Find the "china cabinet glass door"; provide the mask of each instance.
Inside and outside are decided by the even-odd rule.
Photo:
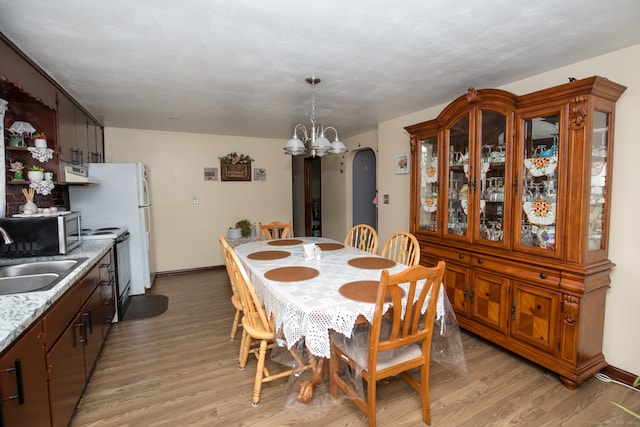
[[[588,251],[604,249],[603,244],[605,240],[603,237],[603,230],[609,229],[605,224],[605,218],[607,210],[605,204],[607,199],[606,194],[608,143],[609,134],[608,129],[609,114],[599,111],[595,111],[593,117],[593,133],[592,137],[590,179],[589,214]]]
[[[508,162],[505,141],[507,119],[505,115],[496,111],[484,110],[480,114],[481,128],[481,137],[478,146],[475,178],[473,182],[477,182],[478,202],[475,209],[479,212],[479,227],[477,237],[481,240],[495,242],[505,242],[505,198],[506,178],[506,166]]]
[[[446,209],[447,221],[446,234],[451,235],[466,237],[468,236],[468,209],[469,181],[468,177],[469,173],[470,123],[469,116],[467,115],[451,126],[448,130],[448,140],[449,148],[447,190],[447,194],[442,197],[446,199]]]
[[[521,177],[519,184],[521,188],[519,195],[521,199],[521,220],[519,225],[519,238],[518,242],[520,247],[541,248],[546,251],[556,252],[556,220],[557,206],[556,199],[558,187],[558,167],[560,113],[530,118],[524,120],[524,131],[522,159],[523,163],[519,173]]]
[[[418,209],[419,213],[419,227],[423,230],[437,232],[437,211],[440,176],[438,172],[438,140],[436,136],[420,141],[420,202]]]

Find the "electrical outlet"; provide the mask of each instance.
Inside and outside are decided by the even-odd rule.
[[[389,204],[389,196],[390,195],[387,194],[383,195],[383,204]]]
[[[198,196],[193,196],[193,204],[199,204],[199,200]]]

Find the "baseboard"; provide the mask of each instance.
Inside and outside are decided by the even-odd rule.
[[[222,270],[226,268],[223,264],[218,266],[211,266],[194,268],[190,269],[176,270],[160,272],[156,272],[156,277],[167,277],[187,274],[198,273],[209,271]]]
[[[631,373],[611,365],[609,365],[601,371],[603,373],[610,377],[610,378],[628,385],[633,386],[634,381],[639,375]]]

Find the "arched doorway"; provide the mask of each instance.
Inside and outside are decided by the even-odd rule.
[[[355,153],[353,160],[353,176],[352,187],[353,213],[352,215],[353,225],[360,224],[369,224],[377,230],[377,209],[373,201],[376,196],[377,181],[376,174],[376,162],[375,153],[370,149],[364,149]]]

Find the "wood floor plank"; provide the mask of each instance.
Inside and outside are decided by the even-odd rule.
[[[255,408],[250,405],[255,371],[255,359],[250,359],[246,370],[239,371],[237,361],[241,332],[235,341],[228,340],[234,310],[230,302],[230,289],[225,270],[158,278],[150,292],[169,296],[169,309],[158,317],[113,324],[103,353],[70,426],[128,427],[201,426],[367,426],[367,420],[363,413],[343,397],[334,403],[328,396],[326,383],[321,385],[310,407],[300,404],[295,398],[294,380],[281,379],[263,385],[261,404]],[[634,419],[612,406],[608,400],[615,400],[637,408],[639,398],[620,386],[591,379],[574,391],[567,390],[553,373],[463,331],[462,335],[469,374],[462,376],[432,362],[431,369],[431,406],[433,426],[565,426],[634,425]],[[419,396],[402,380],[396,377],[378,387],[378,425],[409,426],[422,425]]]

